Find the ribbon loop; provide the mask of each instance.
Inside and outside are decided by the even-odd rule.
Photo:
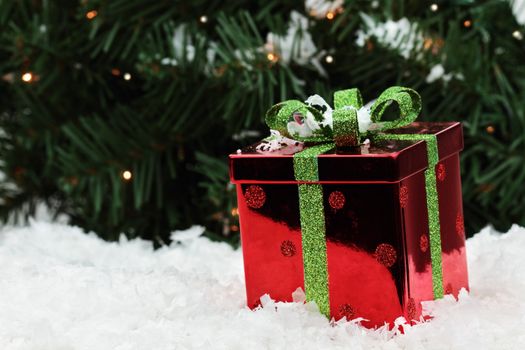
[[[266,114],[266,122],[270,129],[278,131],[283,136],[291,138],[295,140],[311,142],[329,142],[332,138],[331,132],[325,129],[320,128],[319,124],[323,122],[324,118],[321,112],[317,109],[307,105],[301,101],[297,100],[288,100],[274,105]]]
[[[359,146],[361,137],[366,135],[366,129],[359,131],[359,125],[362,114],[363,101],[360,91],[355,88],[338,91],[334,93],[334,110],[320,97],[316,95],[311,97],[306,103],[298,100],[288,100],[275,105],[266,113],[266,122],[270,129],[278,131],[281,135],[295,140],[315,143],[332,142],[337,147]],[[376,124],[373,130],[367,132],[375,134],[379,132],[408,125],[416,119],[421,109],[421,97],[416,91],[409,88],[395,86],[387,89],[383,92],[372,106],[368,123],[372,122]],[[399,117],[395,120],[381,122],[381,118],[386,110],[393,102],[399,106]],[[314,98],[315,102],[309,100]]]
[[[389,129],[398,128],[409,124],[416,120],[421,110],[421,97],[415,90],[408,88],[395,86],[387,89],[382,93],[373,105],[371,109],[371,116],[372,122],[379,124],[379,127],[374,130],[376,131],[384,131]],[[393,102],[397,103],[399,108],[399,117],[392,121],[387,121],[379,123],[384,112]]]
[[[357,88],[347,89],[334,92],[334,106],[336,110],[347,107],[352,107],[356,109],[360,109],[363,105],[363,100],[360,92]]]

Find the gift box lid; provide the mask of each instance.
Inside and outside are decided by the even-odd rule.
[[[349,149],[334,149],[318,156],[319,183],[342,182],[351,182],[355,183],[364,182],[398,182],[415,173],[425,170],[428,166],[426,141],[388,140],[378,140]],[[257,148],[262,143],[259,142],[230,155],[230,174],[231,182],[236,184],[249,183],[296,183],[294,172],[293,160],[294,154],[309,146],[298,142],[277,151],[263,151]],[[390,130],[385,134],[435,134],[437,139],[439,159],[442,160],[462,150],[463,146],[462,128],[460,122],[414,122],[404,127]]]

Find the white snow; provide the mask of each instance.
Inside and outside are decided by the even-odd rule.
[[[516,20],[519,24],[524,25],[525,25],[525,0],[512,0],[510,1],[511,3],[512,11],[516,18]]]
[[[357,31],[356,45],[363,47],[369,38],[374,37],[377,39],[378,43],[385,47],[398,50],[399,54],[405,58],[409,58],[412,53],[416,52],[423,46],[424,38],[416,23],[412,23],[406,18],[402,18],[396,21],[390,19],[385,22],[379,22],[364,13],[359,13],[363,20],[365,28]]]
[[[361,327],[355,322],[341,322],[332,325],[315,310],[315,305],[298,303],[275,303],[268,297],[263,298],[264,308],[252,312],[244,306],[244,290],[241,253],[222,243],[215,243],[198,236],[203,229],[197,227],[174,236],[181,241],[154,252],[148,242],[139,240],[108,243],[71,226],[37,221],[27,227],[3,228],[0,232],[0,349],[62,350],[79,349],[99,350],[168,349],[479,349],[523,349],[525,345],[525,229],[515,226],[506,234],[500,235],[487,228],[468,241],[471,295],[464,293],[458,302],[448,298],[426,305],[435,318],[430,322],[405,328],[405,334],[395,334],[386,329],[370,330]],[[303,300],[299,290],[295,300]]]
[[[342,8],[344,1],[342,0],[326,1],[328,0],[304,0],[306,11],[312,16],[318,19],[324,19],[329,12],[335,12]]]
[[[447,83],[453,78],[460,79],[458,80],[463,80],[464,78],[462,74],[460,73],[445,73],[445,70],[442,64],[436,64],[431,68],[429,73],[426,78],[426,82],[428,83],[432,83],[440,79],[441,79],[446,83]]]
[[[191,32],[186,25],[182,24],[175,28],[172,40],[172,55],[169,57],[165,57],[160,60],[160,64],[167,65],[176,66],[185,61],[188,62],[193,62],[196,54],[196,48],[189,33]],[[209,74],[215,61],[217,43],[210,41],[207,46],[206,51],[206,63],[205,71]]]
[[[282,63],[288,65],[292,61],[301,66],[312,65],[321,76],[326,76],[326,72],[320,62],[320,58],[326,53],[317,49],[309,30],[309,19],[297,11],[292,11],[291,13],[287,31],[285,36],[279,35],[271,32],[267,34],[266,42],[264,46],[267,53],[277,53]]]

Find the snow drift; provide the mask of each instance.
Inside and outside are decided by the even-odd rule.
[[[467,241],[471,294],[463,293],[458,303],[450,297],[425,305],[433,321],[405,328],[404,334],[397,334],[386,327],[375,330],[364,329],[356,321],[331,323],[317,312],[313,304],[273,302],[268,296],[263,298],[263,308],[253,311],[246,308],[241,253],[222,243],[215,243],[199,236],[203,229],[196,227],[176,234],[177,243],[154,252],[149,242],[138,240],[107,243],[72,226],[33,221],[28,227],[6,228],[0,231],[0,346],[2,350],[22,349],[40,350],[93,349],[134,350],[143,349],[354,349],[521,349],[525,347],[525,270],[525,229],[515,226],[507,234],[501,235],[487,228]]]

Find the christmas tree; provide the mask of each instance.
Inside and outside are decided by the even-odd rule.
[[[0,160],[4,178],[0,186],[0,214],[3,220],[32,214],[39,203],[45,203],[56,214],[68,214],[71,223],[99,233],[104,239],[115,240],[122,233],[151,240],[160,245],[168,241],[170,231],[197,224],[206,226],[210,236],[235,242],[238,238],[238,221],[233,188],[228,183],[227,154],[268,135],[263,122],[265,111],[276,102],[291,98],[303,99],[315,93],[327,98],[336,90],[357,86],[368,101],[392,84],[415,88],[423,97],[422,121],[463,121],[465,139],[462,166],[465,218],[468,232],[472,233],[489,223],[504,231],[514,222],[525,225],[525,166],[525,79],[524,2],[455,0],[439,2],[395,1],[221,1],[157,1],[135,0],[90,1],[6,1],[0,2]]]

